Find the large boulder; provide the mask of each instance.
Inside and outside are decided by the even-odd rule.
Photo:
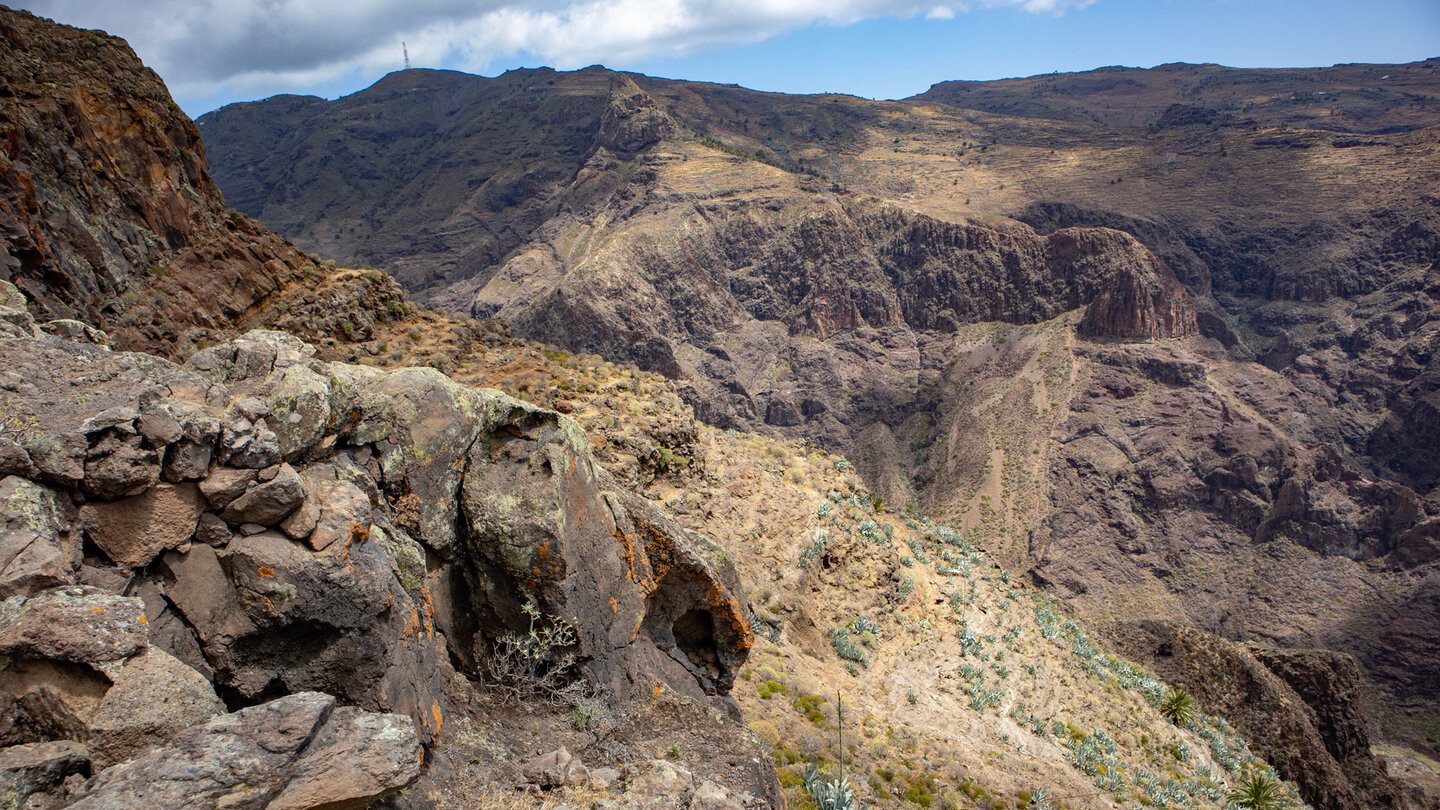
[[[0,659],[6,663],[0,670],[0,745],[45,741],[58,738],[83,738],[111,683],[111,676],[121,670],[125,660],[144,649],[148,640],[142,600],[118,596],[85,586],[70,586],[23,597],[13,597],[0,604]]]
[[[149,647],[126,662],[89,723],[89,745],[93,765],[98,770],[138,755],[156,745],[163,744],[182,731],[225,712],[225,708],[204,676],[172,656],[154,647]]]

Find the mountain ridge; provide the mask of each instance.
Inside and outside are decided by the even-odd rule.
[[[1346,649],[1371,666],[1373,709],[1416,744],[1437,708],[1424,675],[1440,644],[1423,630],[1392,637],[1412,674],[1399,674],[1385,645],[1367,641],[1386,615],[1430,616],[1438,483],[1427,467],[1440,203],[1430,191],[1440,136],[1427,101],[1440,85],[1435,62],[1275,72],[1180,67],[1119,75],[1194,84],[1194,99],[1166,85],[1149,89],[1151,111],[1124,126],[1105,125],[1106,91],[1052,95],[1092,112],[1031,118],[957,107],[939,93],[902,102],[778,94],[625,74],[532,72],[470,81],[501,148],[473,139],[401,140],[446,167],[450,196],[409,197],[401,210],[341,176],[300,188],[278,172],[267,202],[248,211],[327,251],[388,267],[423,300],[444,310],[507,320],[520,336],[637,364],[672,378],[702,419],[721,426],[803,437],[856,459],[869,487],[892,503],[956,522],[999,558],[1096,616],[1149,599],[1172,616],[1236,638]],[[1131,290],[1038,301],[1039,265],[997,247],[1065,237],[1067,227],[1100,248],[1095,262],[1139,271]],[[334,125],[348,116],[415,116],[405,97],[365,92],[330,103],[287,137],[359,145]],[[633,86],[650,99],[637,147],[616,151],[597,139],[618,88]],[[1388,72],[1421,90],[1414,101],[1336,91]],[[1360,581],[1388,596],[1373,608],[1345,600],[1347,616],[1326,617],[1326,607]],[[1022,95],[1066,76],[984,85]],[[1247,77],[1269,100],[1234,109]],[[229,183],[223,138],[212,145],[221,184]],[[284,141],[271,160],[289,165],[300,141]],[[200,119],[207,138],[229,115],[223,109]],[[1297,562],[1320,577],[1321,587],[1289,573]],[[504,173],[528,148],[531,173]],[[1274,592],[1240,586],[1257,570]],[[1397,452],[1400,435],[1417,437],[1419,453]],[[338,201],[328,209],[303,202],[307,193]],[[1296,100],[1274,89],[1302,77]],[[1067,265],[1055,277],[1084,278]],[[1190,408],[1216,415],[1191,422]]]

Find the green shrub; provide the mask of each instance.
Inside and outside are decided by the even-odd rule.
[[[1279,784],[1276,780],[1263,773],[1257,773],[1243,781],[1239,787],[1233,791],[1228,798],[1230,803],[1246,810],[1273,810],[1280,807]]]
[[[848,630],[843,627],[833,627],[830,634],[832,645],[837,653],[842,659],[860,664],[868,667],[869,661],[862,647],[853,640]]]
[[[1161,713],[1169,721],[1180,726],[1184,726],[1194,721],[1199,711],[1198,703],[1183,685],[1177,685],[1168,691],[1160,706]]]

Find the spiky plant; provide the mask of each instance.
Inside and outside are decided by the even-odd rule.
[[[1193,721],[1196,717],[1199,711],[1198,703],[1182,684],[1169,689],[1162,702],[1160,708],[1163,716],[1177,726],[1184,726]]]
[[[1279,784],[1275,779],[1263,773],[1255,773],[1243,781],[1228,797],[1231,804],[1247,810],[1276,810],[1280,807]]]

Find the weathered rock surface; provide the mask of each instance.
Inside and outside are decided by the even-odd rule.
[[[0,598],[32,594],[40,590],[74,581],[79,573],[80,547],[67,522],[62,521],[60,506],[53,492],[19,476],[11,476],[0,480],[0,534]]]
[[[127,620],[154,619],[164,651],[212,673],[219,692],[245,702],[298,691],[323,690],[365,709],[400,712],[413,718],[423,743],[431,740],[444,718],[436,629],[476,676],[499,636],[529,629],[521,607],[534,599],[548,616],[579,616],[577,651],[588,677],[618,695],[641,694],[658,679],[697,699],[727,692],[751,642],[732,572],[703,540],[684,531],[646,501],[623,492],[595,464],[585,437],[572,421],[493,392],[464,388],[432,370],[381,371],[316,362],[311,348],[287,335],[258,332],[197,354],[185,367],[74,344],[9,341],[3,351],[29,378],[8,398],[9,408],[46,424],[29,442],[64,446],[69,436],[129,437],[157,456],[184,442],[197,447],[205,434],[184,428],[208,420],[225,428],[210,432],[214,464],[197,485],[158,483],[124,500],[87,502],[80,510],[81,523],[98,548],[123,568],[145,569],[133,591],[147,601],[125,600]],[[292,463],[239,469],[223,465],[254,461],[223,449],[241,421],[253,424],[319,402],[332,409],[323,416],[279,423],[325,425],[325,436],[307,428]],[[68,403],[63,418],[53,420],[77,363],[89,369],[94,411]],[[12,623],[0,637],[18,652],[34,633],[64,626],[64,614],[55,622]],[[36,648],[35,655],[59,661],[101,660],[99,652]],[[142,631],[106,659],[126,659],[146,644]],[[408,498],[416,514],[397,526],[395,503]],[[58,497],[49,488],[23,481],[35,497]],[[326,452],[312,461],[300,461],[323,441]],[[183,414],[174,423],[141,413]],[[198,524],[205,526],[205,542],[192,542]],[[87,600],[119,599],[92,593]]]
[[[337,708],[333,697],[316,693],[298,693],[214,719],[173,739],[168,745],[97,774],[72,807],[86,809],[177,807],[277,808],[292,810],[326,807],[362,807],[400,789],[419,774],[423,752],[410,720],[402,716],[365,713],[348,706]]]
[[[180,547],[192,538],[204,506],[200,493],[193,484],[162,484],[157,484],[137,495],[123,500],[88,504],[80,509],[80,519],[89,538],[117,565],[134,568],[145,566],[163,551]]]
[[[141,754],[153,746],[164,744],[183,730],[205,722],[226,710],[208,680],[198,672],[172,656],[154,647],[149,647],[127,661],[118,674],[89,724],[88,744],[93,768],[98,771]]]
[[[70,740],[58,741],[17,745],[0,749],[0,799],[6,806],[18,810],[47,810],[67,804],[71,798],[64,785],[72,777],[83,779],[90,772],[89,753],[85,746]]]

